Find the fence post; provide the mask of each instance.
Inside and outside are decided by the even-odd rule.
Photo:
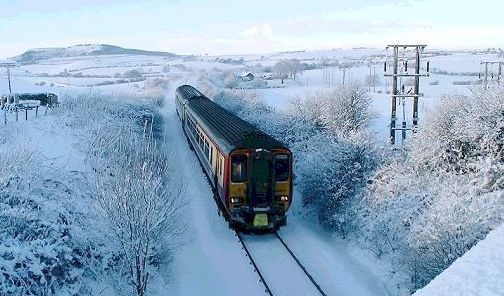
[[[38,117],[38,112],[39,106],[36,106],[36,117]]]
[[[16,115],[15,118],[16,116],[16,121],[18,121],[18,109],[19,108],[15,107],[15,111]]]
[[[27,122],[28,119],[28,115],[27,117],[28,112],[28,108],[25,108],[25,119]]]

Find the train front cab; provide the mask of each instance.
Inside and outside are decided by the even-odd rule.
[[[290,151],[286,149],[274,149],[270,151],[262,149],[243,149],[233,151],[230,155],[230,169],[228,199],[228,206],[232,222],[237,226],[247,229],[276,229],[281,226],[286,224],[286,216],[285,214],[291,203],[292,193],[292,157]]]

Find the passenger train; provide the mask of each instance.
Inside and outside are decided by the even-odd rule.
[[[292,155],[290,150],[283,144],[223,108],[190,85],[184,85],[177,88],[175,93],[176,109],[186,136],[191,147],[195,152],[214,190],[215,197],[229,222],[231,227],[248,230],[267,229],[276,229],[286,224],[286,213],[292,201]]]

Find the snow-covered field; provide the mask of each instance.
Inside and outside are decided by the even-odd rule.
[[[150,81],[155,78],[166,81],[166,104],[160,109],[165,121],[165,143],[170,149],[172,165],[179,179],[183,180],[188,200],[183,217],[187,229],[182,233],[181,244],[164,273],[165,281],[155,281],[151,291],[157,295],[166,295],[167,290],[174,295],[262,295],[264,288],[252,268],[234,233],[217,211],[210,188],[194,154],[188,147],[174,109],[173,94],[176,87],[183,84],[202,85],[201,90],[211,96],[217,94],[223,87],[223,78],[230,73],[242,73],[247,70],[254,71],[256,78],[282,60],[298,58],[301,63],[317,65],[312,69],[303,71],[295,81],[288,79],[283,85],[276,79],[266,81],[266,87],[246,89],[245,91],[259,95],[268,105],[281,113],[289,109],[293,98],[308,96],[340,86],[343,82],[343,72],[334,66],[322,67],[320,61],[336,61],[354,64],[345,74],[346,83],[363,83],[370,70],[375,71],[380,81],[369,93],[376,117],[373,121],[372,129],[383,143],[387,141],[390,116],[390,84],[382,76],[384,50],[374,49],[353,49],[237,56],[169,57],[133,55],[79,56],[53,58],[12,68],[12,87],[14,92],[51,92],[59,95],[95,92],[132,95],[148,91]],[[404,294],[406,290],[396,287],[401,282],[391,275],[390,262],[383,262],[354,242],[343,239],[319,226],[304,210],[301,193],[296,191],[287,226],[279,230],[282,236],[328,295],[389,295]],[[479,77],[467,74],[480,71],[479,61],[499,59],[498,53],[447,52],[446,55],[429,56],[432,72],[430,77],[421,79],[420,124],[428,111],[439,104],[441,94],[470,95],[468,85],[455,85],[454,81],[475,84]],[[268,236],[257,237],[251,236],[246,238],[257,261],[275,295],[316,295],[316,291],[279,246],[277,241]],[[43,158],[54,160],[65,172],[84,169],[86,165],[72,138],[63,135],[69,131],[44,117],[31,117],[28,122],[10,122],[5,126],[0,120],[1,128],[27,129],[25,136],[42,152]],[[498,243],[491,240],[500,234],[496,232],[476,247],[480,253]],[[6,94],[8,90],[4,69],[0,68],[0,94]],[[452,268],[464,269],[475,256],[468,253],[469,259],[462,257]],[[143,76],[141,81],[128,81],[127,72],[136,70]],[[431,284],[435,287],[448,276],[442,274]],[[434,295],[432,288],[426,287],[419,295]],[[411,102],[406,102],[406,114],[411,118]],[[108,85],[97,85],[105,81],[113,81]],[[325,81],[328,72],[333,82]],[[488,282],[488,289],[493,288],[493,282]]]

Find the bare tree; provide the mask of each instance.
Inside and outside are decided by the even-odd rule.
[[[161,252],[169,239],[177,237],[182,229],[180,222],[177,218],[179,211],[183,204],[183,186],[174,182],[167,157],[162,153],[151,135],[139,140],[139,133],[131,129],[127,131],[122,130],[114,136],[113,140],[97,137],[94,144],[103,147],[94,160],[96,165],[99,169],[96,187],[98,191],[98,205],[104,214],[110,230],[113,236],[113,243],[117,245],[122,257],[128,280],[133,285],[135,295],[142,296],[146,294],[148,284],[153,275],[154,264],[157,255]]]
[[[296,81],[296,77],[302,73],[302,69],[303,69],[302,65],[298,59],[292,59],[287,63],[289,63],[289,67],[290,73],[293,78],[294,81]]]
[[[288,78],[290,71],[290,66],[288,62],[286,61],[280,61],[275,64],[273,68],[273,72],[277,78],[280,78],[282,84],[284,83],[284,79]]]

